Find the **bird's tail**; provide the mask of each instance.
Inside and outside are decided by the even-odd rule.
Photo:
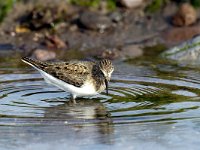
[[[26,57],[23,57],[21,60],[26,63],[37,69],[42,69],[47,66],[47,63],[43,62],[41,62],[41,61]]]

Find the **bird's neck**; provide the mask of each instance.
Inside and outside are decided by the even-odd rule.
[[[100,92],[104,90],[105,88],[105,78],[103,73],[98,65],[94,65],[92,71],[92,76],[94,80],[95,84],[94,83],[96,91]]]

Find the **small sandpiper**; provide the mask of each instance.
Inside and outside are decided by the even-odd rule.
[[[63,90],[71,93],[71,98],[74,104],[75,102],[76,104],[75,97],[90,96],[97,95],[106,89],[106,93],[108,94],[108,82],[110,81],[111,75],[114,70],[114,68],[111,61],[104,59],[100,61],[96,62],[86,61],[78,61],[58,62],[52,63],[48,62],[44,62],[26,57],[25,57],[21,59],[23,60],[22,61],[30,65],[40,72],[40,73],[46,82],[50,84],[54,85]]]

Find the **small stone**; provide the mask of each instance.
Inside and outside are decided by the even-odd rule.
[[[39,33],[35,33],[33,39],[33,41],[37,42],[38,41],[43,37],[43,35]]]
[[[10,35],[14,37],[15,35],[16,37],[16,33],[15,32],[11,32]]]
[[[100,54],[100,58],[104,58],[113,60],[116,59],[124,60],[128,59],[132,59],[143,55],[143,51],[141,47],[138,46],[140,45],[129,45],[125,46],[120,49],[115,49],[117,48],[111,49],[107,49],[101,52],[103,53]]]
[[[33,53],[33,55],[32,53],[33,57],[39,60],[44,61],[51,60],[56,58],[56,53],[52,51],[40,49],[36,49]]]
[[[48,48],[58,48],[58,49],[62,48],[66,48],[67,46],[65,42],[57,36],[55,35],[52,36],[48,35],[45,37],[45,46],[46,44]]]
[[[109,59],[113,60],[119,57],[119,51],[115,49],[107,49],[103,51],[102,52],[100,57],[105,59]]]
[[[54,27],[55,23],[57,23],[59,19],[59,21],[60,21],[64,20],[67,16],[67,7],[66,3],[61,4],[63,5],[59,4],[39,5],[34,5],[34,7],[23,15],[24,16],[19,17],[20,22],[21,26],[29,28],[31,30],[40,30],[46,28],[50,28]],[[25,18],[27,19],[24,19]]]
[[[104,32],[104,31],[112,26],[112,22],[108,17],[103,15],[96,12],[91,12],[87,11],[83,13],[80,17],[80,21],[83,26],[88,29],[95,30],[99,30],[101,33]]]
[[[121,12],[113,11],[115,12],[113,12],[109,15],[110,19],[114,22],[120,22],[123,18],[123,16]]]
[[[22,26],[16,26],[15,31],[17,33],[24,33],[29,32],[31,31],[27,28]]]
[[[69,28],[70,31],[74,32],[78,30],[78,29],[77,25],[71,25]]]
[[[132,59],[143,55],[143,51],[141,47],[138,45],[128,45],[124,47],[123,47],[121,51],[120,52],[120,58],[123,59]]]
[[[187,3],[185,3],[181,5],[180,6],[177,12],[173,17],[172,19],[172,23],[177,26],[188,26],[195,23],[197,20],[197,13],[193,6]]]
[[[120,0],[120,3],[124,6],[128,8],[135,8],[141,6],[143,4],[144,0]]]

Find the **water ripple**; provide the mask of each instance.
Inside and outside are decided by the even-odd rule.
[[[56,121],[64,119],[66,121],[87,123],[103,121],[108,119],[113,123],[133,122],[138,121],[148,122],[163,120],[177,120],[183,118],[189,118],[198,117],[196,111],[199,111],[200,104],[198,99],[200,86],[200,77],[197,71],[184,71],[180,70],[177,74],[171,74],[169,77],[167,70],[171,72],[176,71],[176,68],[170,69],[162,69],[166,72],[166,76],[159,76],[160,73],[148,67],[138,66],[140,67],[122,64],[122,66],[118,66],[114,74],[111,82],[109,86],[109,95],[107,96],[104,92],[91,98],[80,98],[78,101],[78,106],[73,106],[69,101],[70,94],[50,85],[46,84],[38,73],[34,71],[20,70],[10,69],[9,72],[3,69],[0,69],[2,73],[0,75],[0,113],[2,117],[0,121],[0,125],[6,124],[6,117],[8,122],[9,118],[13,121],[13,118],[25,118],[26,123],[28,118],[35,118],[35,121],[41,123],[40,119],[58,118]]]

